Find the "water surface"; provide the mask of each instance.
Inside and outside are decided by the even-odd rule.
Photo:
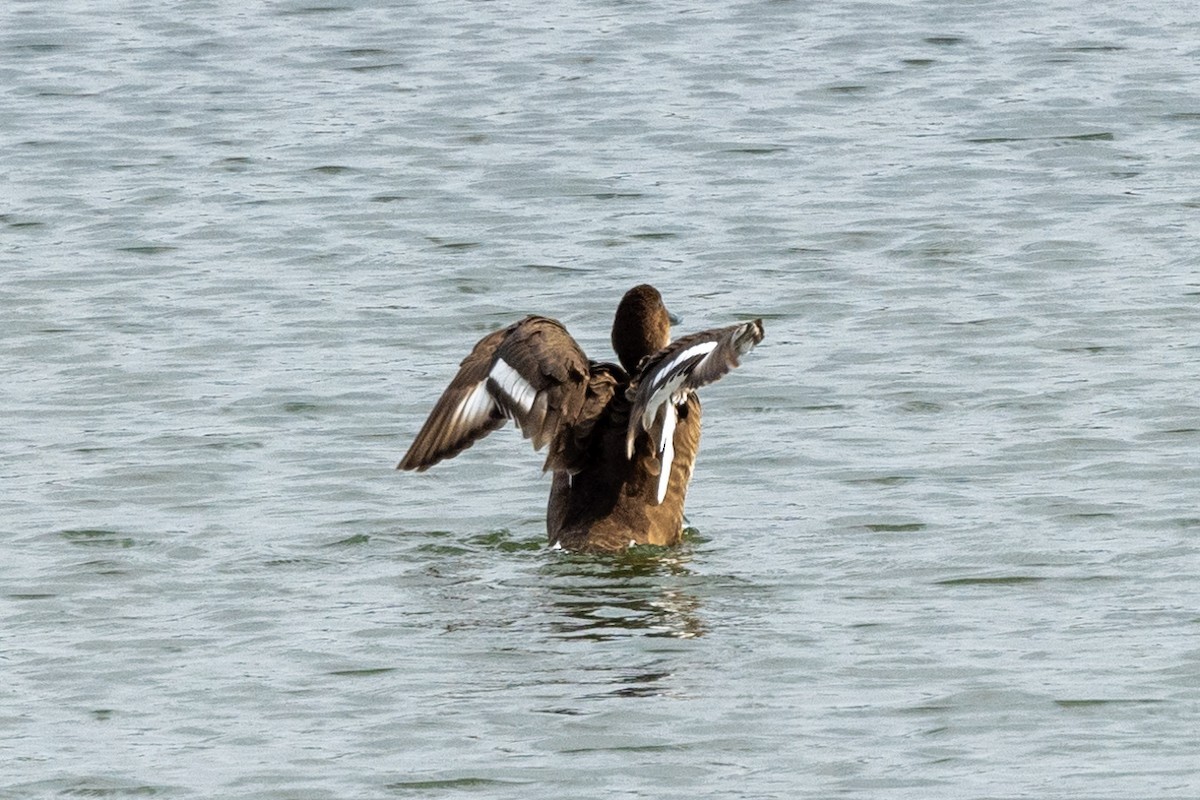
[[[1196,399],[1200,177],[1200,23],[1180,4],[1053,3],[1029,10],[1004,3],[477,4],[231,3],[105,7],[16,2],[0,10],[3,387],[0,391],[0,649],[7,689],[0,702],[0,796],[333,797],[1197,797],[1200,407]],[[607,358],[612,308],[627,287],[653,281],[688,331],[762,316],[768,337],[737,372],[705,391],[706,432],[687,511],[694,532],[678,550],[596,559],[545,550],[542,460],[510,429],[420,477],[392,470],[458,362],[479,336],[530,311],[563,319],[592,357]]]

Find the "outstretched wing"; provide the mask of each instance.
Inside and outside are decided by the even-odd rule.
[[[511,419],[538,451],[554,439],[563,421],[575,418],[585,401],[590,364],[580,347],[560,323],[546,317],[531,316],[481,339],[464,360],[397,468],[422,471],[444,459],[453,457]],[[554,449],[545,466],[551,469]]]
[[[740,363],[739,358],[761,342],[765,334],[760,319],[723,328],[708,330],[683,337],[643,361],[633,382],[627,391],[627,397],[632,403],[626,441],[627,456],[632,458],[636,438],[643,430],[649,433],[661,466],[658,498],[660,503],[665,495],[673,454],[673,436],[677,419],[677,406],[687,401],[689,395],[701,386],[714,382]]]

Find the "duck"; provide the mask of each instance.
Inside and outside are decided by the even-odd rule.
[[[618,363],[591,361],[560,321],[533,314],[483,337],[474,345],[432,410],[396,469],[420,472],[457,455],[511,420],[536,451],[548,449],[542,471],[553,473],[545,521],[549,544],[554,549],[588,552],[620,552],[637,545],[676,546],[682,541],[685,501],[699,448],[702,410],[697,390],[729,373],[765,337],[761,318],[671,339],[671,317],[658,290],[647,283],[629,289],[617,305],[610,338]]]

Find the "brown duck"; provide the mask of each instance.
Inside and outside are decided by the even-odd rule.
[[[618,306],[612,329],[612,346],[621,364],[591,361],[559,321],[531,315],[478,341],[441,397],[397,468],[420,471],[459,453],[511,419],[537,450],[550,446],[543,468],[554,473],[546,517],[550,545],[570,550],[615,551],[639,544],[674,545],[681,540],[684,502],[698,450],[701,426],[701,406],[695,390],[720,378],[765,337],[761,319],[695,333],[670,342],[670,317],[656,288],[640,284],[627,292]]]

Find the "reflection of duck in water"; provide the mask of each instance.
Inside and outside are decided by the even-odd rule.
[[[550,445],[544,468],[554,473],[546,519],[550,544],[570,550],[617,551],[636,544],[675,545],[681,540],[684,501],[699,445],[702,409],[694,390],[723,376],[764,337],[761,320],[695,333],[670,342],[670,319],[659,292],[648,284],[629,289],[618,306],[612,329],[612,345],[622,365],[590,361],[559,321],[533,315],[481,339],[461,365],[398,467],[420,471],[454,456],[511,418],[537,450]]]
[[[550,625],[556,637],[601,640],[642,636],[676,638],[698,638],[708,630],[700,615],[700,599],[686,589],[691,575],[686,565],[689,549],[622,555],[614,561],[576,558],[556,559],[544,567],[539,585],[552,594],[545,603],[559,615]]]
[[[560,599],[555,606],[569,617],[554,626],[556,633],[565,638],[590,639],[600,641],[641,635],[655,637],[682,639],[700,638],[708,631],[699,613],[699,600],[693,595],[678,589],[661,588],[656,592],[627,594],[622,597],[611,595],[604,597],[591,596],[578,599]]]
[[[538,586],[541,606],[552,610],[551,631],[555,638],[604,640],[646,636],[685,639],[701,638],[709,629],[701,614],[701,599],[690,589],[695,582],[688,565],[692,549],[687,546],[671,551],[631,551],[612,559],[573,557],[548,559],[540,571]]]

